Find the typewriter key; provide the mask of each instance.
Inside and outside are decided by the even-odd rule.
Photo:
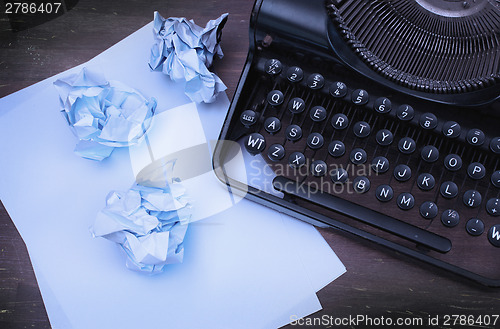
[[[450,154],[446,156],[444,160],[444,165],[446,168],[447,169],[451,171],[457,171],[461,168],[462,164],[462,160],[461,157],[456,154]]]
[[[411,121],[414,117],[415,113],[413,108],[409,105],[404,104],[404,105],[399,106],[397,111],[396,114],[398,119],[402,121]]]
[[[448,209],[443,212],[441,216],[441,220],[442,224],[448,227],[455,227],[459,222],[460,217],[457,211],[456,211],[452,209]]]
[[[389,161],[388,159],[382,156],[378,156],[373,159],[371,165],[373,170],[377,173],[384,173],[388,171],[390,166]]]
[[[387,202],[391,200],[392,200],[394,193],[392,187],[388,185],[381,185],[377,187],[376,192],[376,196],[379,201],[383,202]]]
[[[278,75],[282,70],[282,65],[280,61],[276,59],[271,59],[265,62],[265,72],[271,75]]]
[[[338,140],[335,140],[330,143],[328,147],[328,151],[331,156],[337,158],[343,156],[345,153],[345,147],[344,143]]]
[[[314,150],[318,149],[322,147],[324,143],[324,139],[322,135],[318,133],[312,133],[308,136],[307,140],[307,144],[309,147],[310,148]]]
[[[474,146],[480,146],[484,143],[485,139],[485,134],[479,129],[471,129],[467,134],[466,138],[469,143],[470,144]]]
[[[386,129],[381,129],[383,130],[379,130],[376,135],[376,140],[379,145],[383,146],[387,146],[393,143],[393,136],[392,132]]]
[[[274,161],[278,161],[282,159],[285,155],[285,150],[283,146],[279,144],[274,144],[270,146],[268,150],[268,156],[270,160]]]
[[[418,176],[417,181],[417,185],[420,189],[424,191],[428,191],[433,189],[435,185],[435,179],[433,175],[429,173],[423,173]]]
[[[491,244],[496,247],[500,247],[500,225],[498,224],[496,224],[491,227],[488,232],[488,239]]]
[[[270,117],[266,119],[264,123],[264,127],[267,132],[272,134],[278,132],[281,128],[281,123],[279,119],[275,117]]]
[[[334,115],[331,120],[331,125],[332,125],[334,129],[341,130],[347,128],[349,121],[346,115],[341,113],[338,113]]]
[[[451,199],[457,196],[458,194],[458,187],[455,183],[450,181],[445,181],[447,182],[442,183],[440,188],[440,192],[443,197],[449,199]]]
[[[494,186],[498,188],[500,188],[500,170],[498,170],[494,172],[491,177],[491,181]]]
[[[415,203],[415,200],[412,194],[406,192],[400,194],[397,199],[397,204],[400,209],[405,210],[409,210],[413,208]]]
[[[461,131],[461,126],[456,122],[452,121],[448,121],[443,125],[442,132],[444,135],[445,136],[449,138],[456,138],[460,135]]]
[[[482,198],[481,194],[478,191],[474,190],[469,190],[464,193],[463,197],[463,201],[466,206],[472,208],[476,208],[481,204]]]
[[[423,148],[422,147],[421,155],[422,159],[427,162],[430,163],[432,163],[438,160],[439,156],[439,152],[437,148],[436,147],[431,145],[428,145]]]
[[[393,173],[396,180],[403,182],[408,181],[411,177],[411,170],[409,166],[402,164],[400,164],[396,166]]]
[[[369,95],[367,91],[362,89],[356,89],[352,94],[351,99],[352,103],[353,103],[356,105],[363,105],[367,104],[369,99]]]
[[[294,66],[292,67],[290,67],[287,71],[287,79],[291,82],[300,82],[303,78],[303,71],[300,67]]]
[[[250,154],[255,155],[260,153],[264,150],[266,146],[266,143],[265,139],[261,134],[257,133],[253,133],[249,135],[248,135],[244,144],[244,145],[246,149]]]
[[[282,92],[278,90],[274,90],[270,92],[269,92],[267,96],[267,100],[270,105],[277,106],[282,104],[284,100],[284,96]]]
[[[477,180],[484,178],[486,170],[484,166],[481,163],[475,162],[469,165],[467,169],[467,172],[470,178]]]
[[[391,110],[391,102],[388,98],[384,97],[379,97],[374,103],[374,110],[379,113],[384,114],[389,113]]]
[[[422,217],[426,219],[432,219],[436,217],[438,213],[438,207],[435,203],[430,201],[426,201],[421,205],[419,210]]]
[[[466,225],[466,230],[470,235],[477,236],[481,235],[484,231],[485,226],[482,220],[477,218],[472,218],[470,219],[469,219]]]
[[[486,209],[489,214],[495,217],[496,217],[500,216],[500,199],[496,198],[490,198],[486,204]]]
[[[490,143],[490,148],[494,153],[499,154],[500,154],[500,137],[496,137],[492,139]]]
[[[409,154],[413,153],[416,149],[416,144],[414,140],[412,138],[408,137],[405,137],[401,139],[398,144],[398,147],[401,153],[405,154]]]
[[[348,90],[346,84],[342,82],[338,81],[332,84],[330,88],[330,94],[334,97],[338,98],[342,98],[346,96]]]

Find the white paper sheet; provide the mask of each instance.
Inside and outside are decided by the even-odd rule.
[[[60,115],[57,94],[52,85],[53,78],[0,100],[0,137],[4,142],[0,144],[0,197],[27,245],[53,328],[102,328],[117,327],[126,328],[149,327],[190,328],[275,328],[290,322],[290,315],[305,316],[321,308],[314,293],[346,270],[313,227],[256,204],[246,200],[207,219],[191,224],[186,237],[184,263],[171,266],[167,272],[156,277],[145,276],[125,269],[123,254],[108,241],[92,238],[87,230],[103,205],[106,194],[113,189],[128,189],[135,179],[128,150],[116,150],[111,157],[100,163],[80,158],[73,153],[75,139]],[[107,78],[121,81],[157,99],[159,109],[167,110],[189,103],[180,86],[173,84],[163,74],[150,72],[147,66],[147,46],[152,40],[151,23],[91,61],[88,65],[100,65]],[[220,97],[214,104],[197,106],[197,112],[207,141],[217,137],[229,103],[226,97]],[[179,129],[191,126],[187,120]]]

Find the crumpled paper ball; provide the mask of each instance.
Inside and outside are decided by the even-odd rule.
[[[184,253],[183,242],[191,216],[191,205],[185,193],[185,189],[178,180],[173,180],[162,187],[154,187],[135,184],[127,191],[113,191],[108,194],[105,208],[98,213],[94,224],[90,230],[94,237],[103,237],[120,245],[127,255],[126,266],[132,270],[154,274],[162,272],[167,264],[178,263],[182,262]]]
[[[227,20],[228,14],[224,14],[217,19],[209,21],[204,29],[193,22],[184,18],[164,18],[156,11],[154,17],[154,34],[156,43],[152,47],[149,65],[152,70],[159,68],[175,82],[185,82],[185,94],[193,101],[199,103],[203,102],[208,103],[214,102],[218,93],[227,89],[219,77],[208,69],[212,64],[214,56],[223,57],[223,53],[219,44],[223,26]]]
[[[61,112],[79,141],[74,152],[85,158],[101,161],[109,156],[115,147],[127,147],[138,143],[150,126],[157,104],[154,98],[147,99],[137,91],[117,81],[107,81],[102,73],[93,71],[84,67],[79,73],[70,75],[55,81],[54,85],[58,92],[62,110]]]

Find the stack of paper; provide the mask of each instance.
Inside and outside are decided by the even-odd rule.
[[[321,309],[315,293],[344,272],[345,268],[317,231],[311,226],[249,201],[236,198],[210,173],[195,177],[186,184],[195,202],[196,222],[190,224],[184,245],[184,263],[168,266],[165,272],[153,277],[126,270],[123,252],[108,240],[92,238],[89,229],[99,211],[104,207],[105,197],[112,190],[127,190],[134,182],[137,173],[151,158],[217,138],[229,104],[227,97],[221,94],[214,104],[195,105],[183,94],[183,87],[173,83],[163,74],[150,71],[147,62],[152,39],[152,23],[143,28],[82,66],[89,66],[102,70],[107,79],[118,80],[157,100],[161,118],[153,122],[150,148],[159,148],[146,157],[140,157],[141,150],[116,149],[108,159],[101,162],[83,159],[72,153],[77,141],[59,112],[58,95],[52,84],[62,73],[0,100],[0,169],[0,198],[26,243],[51,323],[55,328],[276,328]],[[80,70],[81,66],[69,71]]]

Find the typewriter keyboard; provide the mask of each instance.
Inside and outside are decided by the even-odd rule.
[[[480,117],[445,112],[440,107],[389,93],[379,86],[364,85],[348,74],[330,68],[320,71],[321,65],[300,66],[275,58],[267,58],[258,60],[254,68],[254,85],[248,93],[247,101],[238,113],[238,132],[247,153],[263,158],[274,173],[272,186],[292,203],[329,217],[339,219],[351,226],[413,249],[457,267],[488,277],[500,278],[500,131],[482,129]],[[482,255],[482,264],[475,259],[478,254]]]

